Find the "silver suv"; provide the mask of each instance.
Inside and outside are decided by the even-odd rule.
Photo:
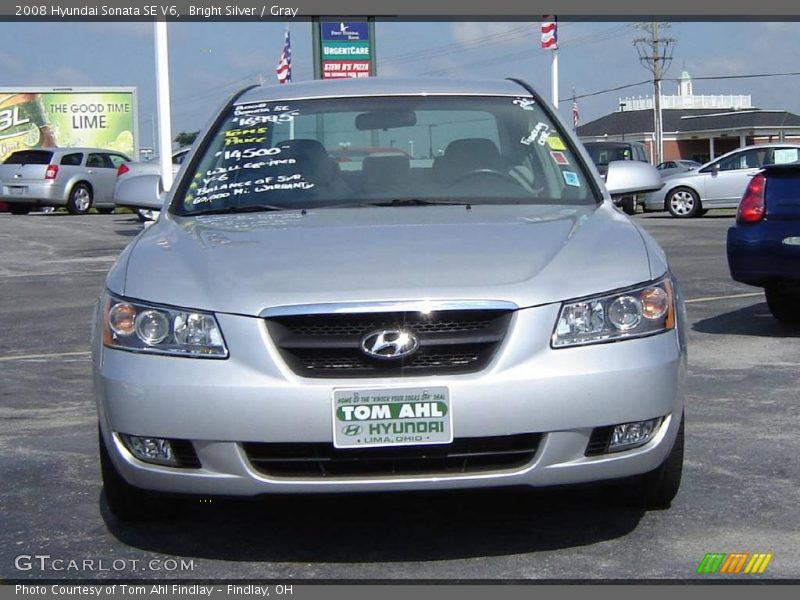
[[[201,135],[167,196],[159,196],[159,174],[131,178],[116,189],[120,204],[162,209],[159,219],[132,242],[109,273],[97,313],[93,355],[105,497],[112,512],[122,518],[149,517],[170,505],[158,492],[213,495],[430,490],[522,485],[532,487],[622,479],[638,503],[648,507],[669,505],[680,483],[683,447],[684,318],[680,293],[662,250],[650,236],[616,209],[587,154],[547,103],[522,81],[366,80],[313,82],[247,89],[225,105]],[[606,187],[617,194],[659,188],[662,179],[650,164],[622,161],[609,164]],[[403,148],[403,152],[369,152],[343,163],[330,156],[343,148]]]
[[[0,202],[6,202],[12,214],[26,214],[36,206],[48,207],[65,206],[71,214],[86,214],[93,206],[100,212],[109,213],[114,210],[113,192],[118,167],[131,159],[122,154],[98,148],[51,148],[14,151],[0,166]]]

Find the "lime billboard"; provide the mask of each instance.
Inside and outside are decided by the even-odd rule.
[[[58,147],[95,147],[122,152],[135,160],[138,156],[138,142],[136,94],[135,88],[0,88],[0,162],[14,151],[35,148]]]

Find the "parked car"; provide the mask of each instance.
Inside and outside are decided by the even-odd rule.
[[[693,160],[683,159],[678,159],[680,160],[667,161],[661,163],[656,167],[663,179],[664,178],[676,174],[691,171],[700,168],[702,164]]]
[[[160,174],[161,169],[159,158],[153,158],[149,160],[141,162],[130,162],[121,164],[117,171],[117,178],[115,184],[115,196],[117,187],[120,183],[125,181],[129,178],[144,174]],[[173,153],[172,158],[172,163],[173,175],[176,175],[185,159],[189,154],[191,148],[183,148]],[[155,220],[159,211],[155,210],[141,209],[136,210],[139,220],[143,222]]]
[[[645,146],[638,142],[585,142],[584,145],[592,160],[597,167],[601,177],[605,177],[608,166],[612,161],[636,161],[650,163]],[[627,194],[613,197],[613,202],[627,214],[632,215],[636,213],[638,207],[644,199],[643,194]]]
[[[48,148],[16,151],[9,155],[0,167],[0,201],[7,203],[12,214],[20,215],[29,213],[34,207],[50,207],[65,206],[71,214],[86,214],[93,206],[98,212],[111,213],[115,207],[112,197],[117,167],[130,159],[123,154],[98,148]]]
[[[780,321],[796,323],[800,321],[800,163],[772,165],[766,167],[752,178],[740,203],[735,224],[727,232],[727,256],[732,279],[743,283],[764,288],[768,306],[773,316]]]
[[[799,159],[800,145],[777,143],[749,146],[737,149],[701,166],[699,169],[665,178],[665,185],[661,190],[647,194],[645,200],[645,210],[657,211],[666,210],[674,217],[687,218],[699,216],[711,209],[724,208],[736,208],[751,178],[763,167],[767,165],[793,162]]]
[[[651,236],[612,207],[609,193],[655,189],[662,183],[654,166],[632,161],[611,162],[604,186],[587,154],[546,100],[520,81],[476,82],[368,78],[247,88],[221,108],[167,195],[160,194],[159,175],[141,175],[118,186],[121,205],[164,209],[159,219],[128,246],[108,275],[98,310],[92,348],[105,498],[112,513],[123,519],[146,518],[170,506],[157,492],[244,496],[277,493],[392,491],[554,485],[617,480],[618,492],[647,507],[667,507],[679,488],[682,461],[686,323],[680,291],[662,250]],[[429,165],[413,166],[405,155],[367,156],[359,169],[342,170],[328,152],[339,144],[389,146],[391,139],[421,139],[434,126],[445,150]]]

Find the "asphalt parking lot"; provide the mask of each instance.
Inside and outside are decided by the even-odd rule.
[[[762,578],[800,578],[800,533],[797,512],[800,501],[800,450],[798,394],[800,387],[800,331],[772,320],[759,290],[734,283],[728,276],[724,241],[730,215],[680,221],[658,214],[635,217],[661,242],[684,289],[691,324],[686,429],[687,448],[683,487],[670,510],[646,513],[616,506],[594,490],[551,491],[543,493],[497,492],[363,496],[345,503],[338,497],[280,498],[262,502],[197,501],[180,520],[132,526],[117,522],[102,505],[88,352],[90,311],[117,254],[142,228],[131,215],[73,217],[61,213],[23,217],[0,214],[0,517],[0,578],[11,579],[145,577],[296,579],[452,579],[695,578],[697,566],[707,552],[766,552],[775,555]]]

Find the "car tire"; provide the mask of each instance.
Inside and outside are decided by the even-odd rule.
[[[673,217],[682,218],[690,218],[698,216],[703,210],[699,196],[693,189],[686,187],[678,187],[667,193],[666,200],[666,208]]]
[[[122,521],[136,521],[155,520],[177,515],[182,507],[182,502],[178,499],[166,496],[157,496],[147,491],[129,484],[120,474],[114,466],[107,449],[103,436],[98,427],[98,440],[103,489],[103,494],[107,507],[114,516]]]
[[[96,209],[99,214],[102,214],[107,215],[112,213],[115,209],[115,207],[97,207]]]
[[[28,204],[9,203],[8,208],[9,212],[13,215],[25,215],[29,213],[32,209],[32,205]]]
[[[665,460],[657,469],[639,476],[633,485],[633,503],[639,507],[648,510],[669,508],[680,487],[684,455],[684,416],[682,415],[677,435],[669,454]]]
[[[92,190],[86,183],[78,183],[71,190],[67,204],[67,209],[70,214],[75,215],[82,215],[87,214],[92,205]]]
[[[776,285],[765,288],[765,294],[768,307],[774,318],[782,322],[789,323],[796,323],[800,322],[800,298],[792,296],[781,290],[779,286]]]
[[[624,213],[628,215],[635,215],[637,211],[637,203],[635,198],[631,196],[632,197],[626,197],[620,201],[620,205]]]
[[[153,221],[157,218],[158,212],[153,210],[145,209],[137,209],[136,213],[139,221],[143,223]]]

